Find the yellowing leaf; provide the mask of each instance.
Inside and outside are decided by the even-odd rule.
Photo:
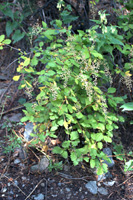
[[[44,85],[43,87],[39,87],[40,90],[42,91],[45,87]]]
[[[131,72],[130,71],[126,71],[125,74],[127,76],[131,77],[133,75],[129,73]]]
[[[64,125],[65,129],[68,129],[68,122],[67,124],[66,120],[64,120]]]
[[[26,82],[28,86],[32,87],[32,86],[27,80]]]
[[[20,75],[16,76],[14,76],[13,79],[14,81],[18,81],[20,77]]]
[[[77,110],[76,107],[73,106],[73,108],[72,106],[73,110],[77,111],[75,110]]]
[[[71,122],[71,120],[69,120],[68,123],[69,125]]]
[[[48,149],[48,147],[49,146],[45,145],[42,147],[42,151],[47,153]]]

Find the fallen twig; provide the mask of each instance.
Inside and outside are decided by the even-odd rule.
[[[39,182],[30,193],[25,199],[26,200],[29,198],[36,189],[44,179],[45,179],[46,183],[46,188],[47,186],[47,180],[44,178],[43,179],[39,181]]]
[[[121,185],[126,183],[127,181],[133,177],[133,175],[126,180],[117,186],[117,187],[121,186]]]

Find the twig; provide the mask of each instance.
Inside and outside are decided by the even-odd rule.
[[[14,81],[10,82],[10,83],[6,89],[3,93],[0,98],[0,102],[1,101],[4,95],[12,84],[13,82]]]
[[[25,199],[26,200],[29,198],[36,189],[44,179],[45,179],[46,183],[46,187],[47,185],[47,180],[44,178],[43,179],[39,181],[39,182],[30,193]]]
[[[121,185],[126,183],[127,181],[133,177],[133,175],[126,180],[117,186],[117,187],[121,186]]]
[[[21,108],[22,108],[26,107],[24,105],[22,106],[18,106],[14,108],[12,108],[6,111],[0,113],[1,116],[15,110],[17,110]]]
[[[58,172],[63,178],[75,180],[85,180],[83,181],[88,182],[85,178],[87,177],[75,178],[72,177],[72,176],[59,172]]]

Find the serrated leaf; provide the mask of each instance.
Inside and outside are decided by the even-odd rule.
[[[14,76],[13,79],[14,81],[18,81],[20,77],[20,75],[16,76]]]
[[[14,39],[13,44],[21,40],[25,35],[25,33],[23,31],[22,34],[20,30],[16,30],[12,37],[13,41]]]
[[[55,148],[54,146],[53,153],[57,154],[61,154],[63,150],[61,147],[57,146]]]
[[[69,139],[68,141],[64,141],[62,144],[62,147],[65,148],[69,148],[70,144],[70,143]]]
[[[80,112],[78,112],[77,114],[76,112],[76,117],[79,119],[83,118],[84,115]]]
[[[73,140],[75,140],[79,138],[79,135],[77,131],[72,131],[70,135],[70,139]]]
[[[98,129],[102,131],[106,130],[105,129],[105,128],[104,124],[100,123],[98,123],[97,128]]]
[[[7,20],[6,27],[6,33],[8,38],[13,31],[14,31],[15,27],[16,26],[14,22],[8,21]]]
[[[103,147],[103,143],[102,142],[98,142],[97,145],[99,149],[102,149]]]
[[[68,152],[67,151],[63,151],[61,154],[62,157],[66,159],[68,156]]]

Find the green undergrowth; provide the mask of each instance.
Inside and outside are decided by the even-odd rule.
[[[113,131],[118,128],[118,122],[124,122],[123,117],[117,114],[118,106],[125,103],[126,94],[124,97],[116,96],[116,88],[113,87],[113,77],[116,73],[123,78],[131,76],[130,71],[130,62],[127,69],[124,65],[122,70],[119,66],[115,67],[109,60],[109,56],[114,60],[113,51],[116,49],[127,56],[131,53],[131,48],[126,48],[123,36],[118,34],[117,27],[112,25],[108,26],[105,12],[99,14],[101,19],[94,22],[97,24],[86,32],[79,30],[77,34],[72,34],[71,29],[71,25],[67,28],[62,25],[62,21],[56,20],[52,22],[53,27],[49,28],[45,22],[42,22],[41,30],[38,36],[39,38],[32,49],[30,54],[20,52],[20,61],[17,69],[18,75],[14,76],[14,81],[18,81],[21,76],[21,83],[19,88],[27,91],[31,98],[34,98],[34,101],[25,103],[24,116],[21,121],[24,122],[29,121],[35,124],[34,131],[37,133],[31,135],[35,138],[29,144],[37,147],[38,145],[43,152],[44,147],[49,145],[45,144],[45,142],[48,137],[52,139],[57,137],[60,141],[60,143],[52,148],[52,153],[61,155],[64,159],[72,161],[73,165],[78,165],[79,163],[84,161],[90,164],[91,168],[97,167],[97,173],[100,174],[107,172],[107,166],[103,161],[103,159],[110,161],[110,160],[102,151],[105,145],[112,143]],[[101,33],[96,32],[99,27],[101,29]],[[5,39],[1,37],[0,43]],[[44,146],[41,146],[42,142]]]

